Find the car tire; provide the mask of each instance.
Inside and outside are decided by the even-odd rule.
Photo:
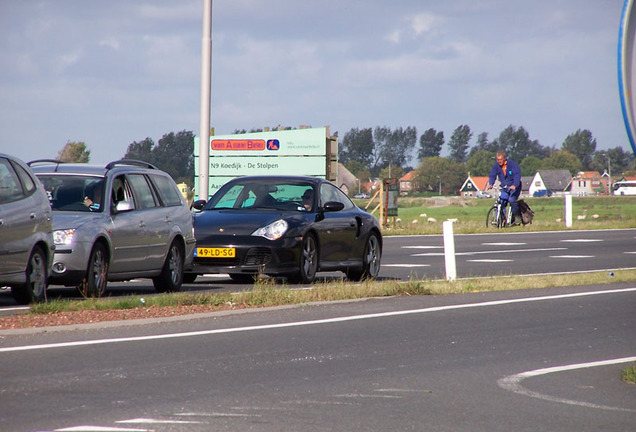
[[[303,239],[302,243],[299,266],[299,271],[289,276],[288,275],[288,280],[293,283],[310,284],[315,280],[318,264],[319,257],[317,240],[313,234],[307,234]]]
[[[87,298],[97,298],[101,297],[105,294],[107,287],[109,267],[109,261],[105,246],[101,243],[96,243],[93,247],[90,254],[85,278],[77,288],[81,295]]]
[[[349,269],[346,273],[349,280],[360,281],[366,279],[372,279],[377,277],[380,271],[381,251],[380,241],[376,233],[370,233],[365,243],[365,246],[362,257],[362,269]]]
[[[169,249],[160,275],[152,279],[156,291],[161,293],[168,292],[175,292],[180,290],[184,279],[184,255],[183,248],[179,245],[177,241],[173,241]]]
[[[25,273],[26,279],[25,283],[11,288],[13,297],[18,304],[28,304],[32,302],[46,302],[46,291],[48,283],[48,277],[47,270],[48,268],[46,255],[41,247],[35,247],[30,256]]]

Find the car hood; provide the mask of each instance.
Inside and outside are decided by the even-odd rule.
[[[209,234],[234,235],[250,235],[257,229],[265,226],[279,219],[284,219],[294,225],[304,219],[303,215],[292,215],[278,211],[270,210],[249,211],[233,210],[207,210],[200,213],[196,213],[194,217],[194,225],[196,233],[200,234],[204,233]]]
[[[102,218],[103,214],[101,213],[93,213],[57,211],[53,211],[53,230],[62,229],[77,228],[88,223],[93,223]]]

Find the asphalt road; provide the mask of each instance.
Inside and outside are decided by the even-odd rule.
[[[604,270],[610,271],[622,268],[636,268],[636,229],[617,230],[570,231],[518,233],[500,231],[488,234],[454,235],[456,273],[457,278],[522,274],[526,275]],[[424,236],[385,236],[380,280],[392,279],[406,281],[410,279],[447,279],[444,251],[444,240],[442,235]],[[234,282],[226,274],[201,276],[192,284],[185,284],[182,290],[186,292],[205,291],[232,291],[250,289],[253,285]],[[136,294],[151,295],[155,292],[151,282],[146,278],[129,282],[109,283],[109,296]],[[0,290],[0,315],[14,312],[15,303],[8,290]],[[56,286],[51,286],[49,292],[51,297],[80,298],[75,289]],[[319,273],[319,281],[343,279],[342,272]]]
[[[15,432],[56,431],[154,431],[158,432],[247,431],[457,431],[486,432],[633,431],[636,423],[636,387],[620,381],[620,371],[636,359],[636,285],[620,284],[445,296],[415,296],[212,315],[139,324],[132,323],[96,325],[60,331],[0,333],[0,422],[3,430]]]

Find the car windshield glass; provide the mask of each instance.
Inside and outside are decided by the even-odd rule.
[[[313,187],[307,183],[274,182],[270,183],[256,182],[245,182],[224,186],[214,195],[206,207],[206,210],[256,208],[264,208],[304,212],[310,211],[313,206]],[[312,205],[307,205],[308,200]]]
[[[100,177],[88,176],[66,175],[39,175],[38,177],[44,186],[53,210],[64,211],[87,212],[99,212],[103,211],[104,193],[103,187],[104,179]]]

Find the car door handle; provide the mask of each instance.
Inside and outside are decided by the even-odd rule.
[[[144,221],[140,221],[139,223],[139,227],[141,228],[145,228],[146,227],[146,223],[145,225]]]
[[[30,213],[29,217],[32,221],[33,220],[37,219],[37,217],[36,213]]]
[[[2,219],[0,219],[0,226],[1,228],[4,224],[4,220]]]
[[[356,227],[357,225],[356,221],[354,220],[352,221],[349,222],[349,223],[351,227]]]
[[[172,219],[170,217],[166,217],[165,222],[168,224],[172,224]]]

